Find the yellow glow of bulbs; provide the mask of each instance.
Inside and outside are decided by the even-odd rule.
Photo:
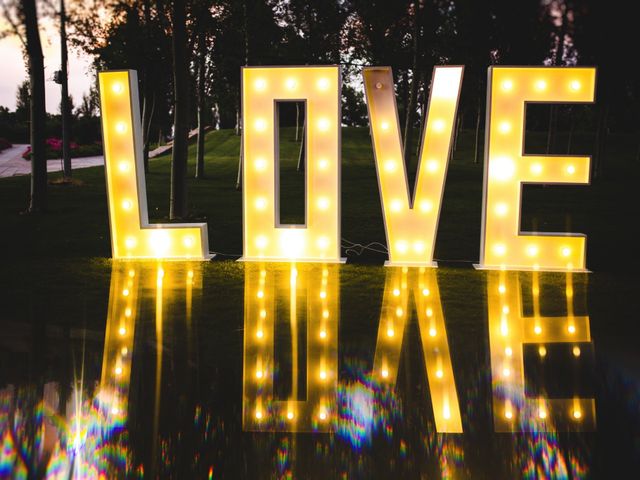
[[[561,430],[572,422],[569,413],[577,409],[589,417],[579,424],[579,429],[590,430],[595,426],[595,400],[591,398],[528,398],[525,393],[524,344],[537,344],[537,352],[541,362],[547,355],[547,349],[544,344],[590,342],[589,318],[573,315],[573,295],[566,297],[566,309],[562,308],[559,312],[568,316],[541,316],[541,305],[546,299],[542,296],[533,295],[532,315],[526,317],[520,278],[530,277],[531,289],[540,291],[541,274],[536,271],[523,273],[502,270],[489,272],[487,279],[487,301],[489,325],[489,336],[494,412],[500,412],[507,405],[504,416],[494,414],[494,426],[496,432]],[[519,415],[525,421],[513,422],[506,412],[512,412],[512,405],[518,405]],[[566,290],[573,290],[573,273],[566,273]],[[574,344],[573,357],[580,357],[580,348]],[[504,336],[499,333],[503,326],[508,329],[510,335]],[[575,326],[574,334],[568,331],[567,325]],[[508,307],[509,315],[504,315],[504,306]],[[504,293],[500,293],[499,286],[504,286]],[[545,424],[535,422],[540,419],[545,420]],[[576,428],[575,422],[570,428]]]
[[[396,381],[404,334],[407,324],[410,320],[409,309],[413,305],[409,296],[413,295],[418,319],[418,323],[430,393],[436,426],[438,432],[462,432],[460,412],[444,319],[435,272],[434,269],[398,267],[391,267],[387,270],[373,370],[380,381],[393,386]],[[391,327],[389,317],[395,310],[396,316]],[[442,335],[437,336],[437,331],[442,331]],[[402,291],[397,287],[402,285]]]
[[[489,74],[485,168],[482,235],[479,268],[492,269],[580,271],[585,269],[585,236],[568,233],[525,233],[520,231],[520,220],[522,185],[528,183],[585,184],[589,183],[590,157],[549,156],[529,155],[524,153],[524,128],[527,102],[550,103],[593,103],[595,93],[595,68],[564,68],[490,67]]]
[[[243,117],[246,124],[254,126],[243,131],[243,257],[243,261],[279,261],[340,262],[340,76],[339,66],[323,67],[245,67],[242,71],[243,86],[242,91]],[[307,207],[304,225],[281,225],[277,199],[279,186],[277,161],[277,136],[275,103],[279,101],[306,101],[306,183]],[[253,88],[259,80],[264,82],[264,88]]]
[[[434,243],[448,162],[452,135],[464,67],[435,67],[426,122],[420,152],[414,192],[414,198],[410,198],[407,182],[407,174],[403,159],[403,149],[397,119],[397,109],[393,85],[393,77],[390,67],[373,67],[363,69],[364,82],[371,127],[371,132],[383,210],[389,257],[388,265],[434,266],[433,257]],[[391,164],[390,159],[399,159]]]
[[[313,263],[272,263],[267,266],[248,262],[245,266],[244,332],[243,419],[243,430],[291,432],[319,431],[328,432],[334,429],[335,425],[328,421],[318,425],[319,413],[323,412],[325,421],[334,409],[337,396],[337,356],[339,297],[339,269],[334,265],[320,265]],[[277,398],[274,391],[275,347],[280,348],[289,348],[292,356],[291,398],[286,399]],[[290,345],[276,344],[274,332],[276,325],[290,327],[292,334]],[[304,344],[299,344],[297,334],[305,322],[308,335]],[[298,351],[306,344],[306,366],[298,364]],[[305,384],[298,384],[298,373],[301,368],[309,372]],[[259,410],[262,414],[259,423],[254,415]],[[300,392],[306,400],[298,400]],[[285,418],[296,422],[281,422]],[[286,304],[287,308],[283,310],[281,304]]]
[[[143,160],[141,125],[139,108],[137,75],[135,71],[108,71],[99,73],[99,81],[108,201],[111,235],[112,253],[113,259],[199,259],[204,260],[210,258],[206,224],[165,224],[149,225]],[[182,240],[188,236],[195,240],[188,245]],[[135,165],[135,174],[130,173]]]

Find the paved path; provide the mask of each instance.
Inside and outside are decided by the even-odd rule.
[[[13,147],[0,153],[0,177],[9,177],[19,175],[29,175],[31,172],[31,163],[21,157],[29,145],[14,145]],[[72,168],[75,169],[91,167],[104,165],[103,156],[96,156],[92,157],[88,157],[72,159]],[[62,170],[61,160],[47,160],[47,168],[48,172],[54,172]]]
[[[22,155],[29,145],[18,144],[0,153],[0,178],[21,175],[29,175],[31,172],[31,163],[23,159]],[[95,157],[72,158],[72,170],[105,165],[103,156],[94,156]],[[154,158],[171,150],[173,144],[169,144],[157,148],[149,152],[150,158]],[[57,172],[62,170],[61,160],[47,160],[47,167],[48,172]],[[189,132],[189,139],[197,134],[197,128]]]

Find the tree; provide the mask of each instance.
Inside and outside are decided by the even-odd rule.
[[[96,70],[130,68],[138,71],[140,84],[145,170],[148,170],[148,155],[151,138],[161,137],[163,131],[168,132],[171,124],[170,110],[173,96],[171,50],[171,26],[169,20],[169,2],[146,0],[135,2],[123,0],[77,0],[69,6],[73,29],[70,35],[71,43],[93,57]],[[101,10],[104,15],[96,15]]]
[[[26,34],[26,48],[28,63],[30,90],[31,94],[30,101],[30,116],[31,168],[31,186],[29,212],[33,213],[47,210],[47,164],[45,148],[45,128],[46,116],[44,62],[38,27],[38,15],[35,0],[23,0],[21,4],[21,12]]]
[[[170,219],[177,219],[187,217],[187,186],[186,179],[188,148],[189,120],[189,75],[187,49],[186,10],[184,2],[180,0],[172,0],[172,38],[174,93],[174,136],[172,153],[171,172]]]
[[[61,87],[61,107],[62,131],[63,176],[69,179],[72,175],[70,141],[70,127],[72,107],[69,96],[68,87],[68,65],[67,42],[67,35],[66,30],[67,18],[65,6],[65,0],[60,0],[60,32],[61,54],[61,63],[59,79]]]
[[[31,96],[30,93],[30,84],[29,80],[24,80],[18,87],[16,94],[16,119],[19,121],[29,121],[30,101]]]

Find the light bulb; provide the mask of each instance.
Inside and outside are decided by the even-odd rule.
[[[502,203],[497,203],[495,207],[495,213],[499,216],[503,216],[507,214],[508,208],[507,204],[500,202]]]
[[[265,79],[259,78],[261,79],[256,79],[255,83],[254,81],[254,86],[255,90],[260,91],[262,91],[266,89],[267,83]]]
[[[183,243],[185,247],[190,248],[194,246],[195,242],[194,238],[191,236],[187,236],[183,238]],[[190,278],[193,276],[193,272],[190,273],[192,274]]]
[[[495,244],[493,248],[495,254],[499,256],[501,256],[505,254],[506,252],[506,246],[503,244]]]
[[[112,91],[116,94],[120,94],[124,92],[124,85],[120,82],[115,82],[112,87]]]
[[[391,172],[395,171],[396,167],[396,162],[393,160],[387,160],[385,163],[385,169],[387,172]]]
[[[265,131],[267,127],[267,122],[263,119],[257,119],[254,124],[254,127],[256,131],[261,132]]]
[[[255,205],[256,209],[260,210],[264,210],[265,209],[267,205],[267,201],[265,198],[261,197],[260,197],[255,200]]]
[[[431,211],[433,207],[433,203],[427,200],[424,200],[420,202],[420,210],[425,213],[427,213]]]
[[[330,129],[330,122],[328,119],[324,118],[319,120],[317,126],[318,126],[318,130],[324,132]]]
[[[504,91],[511,91],[513,88],[513,81],[509,80],[504,80],[501,86]]]
[[[317,85],[318,89],[322,90],[326,90],[329,88],[330,84],[330,83],[329,79],[325,78],[322,78],[317,81]]]
[[[259,171],[263,171],[266,169],[267,163],[266,159],[261,157],[256,159],[254,165],[256,170]]]
[[[326,210],[328,209],[330,204],[329,199],[325,197],[318,198],[317,205],[320,210]]]
[[[400,212],[402,208],[402,203],[400,200],[396,199],[391,202],[390,207],[392,212]]]

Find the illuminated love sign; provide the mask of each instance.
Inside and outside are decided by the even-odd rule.
[[[139,108],[137,75],[135,71],[112,71],[99,74],[105,166],[113,259],[209,259],[207,224],[149,224],[143,158],[143,144]]]
[[[243,174],[243,261],[295,261],[333,263],[344,261],[340,257],[340,69],[336,66],[311,66],[303,67],[247,67],[242,70],[243,135],[242,142]],[[524,155],[525,112],[527,103],[593,103],[595,94],[595,68],[490,67],[489,71],[483,211],[480,261],[476,268],[495,269],[581,271],[586,267],[584,234],[519,232],[521,189],[527,183],[588,184],[590,157]],[[389,257],[388,265],[434,267],[433,252],[463,73],[463,66],[435,67],[422,140],[413,199],[409,195],[391,69],[387,67],[365,68],[363,74]],[[210,259],[206,224],[149,224],[142,154],[142,140],[135,71],[100,72],[99,77],[107,186],[113,258],[121,259]],[[301,225],[281,225],[279,211],[279,171],[277,135],[277,102],[303,100],[306,104],[306,178],[305,223]]]

